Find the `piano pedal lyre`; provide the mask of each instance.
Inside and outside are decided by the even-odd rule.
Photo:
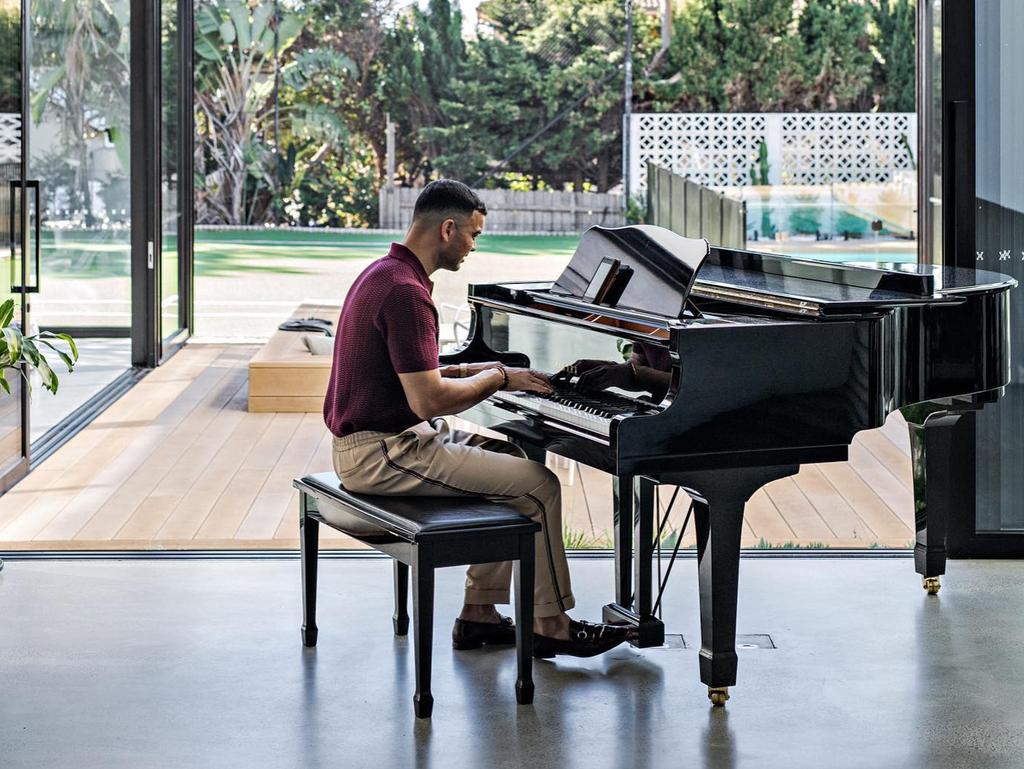
[[[940,580],[938,576],[933,577],[923,577],[923,587],[929,595],[935,595],[939,592],[940,586]]]
[[[714,707],[723,707],[729,698],[728,687],[708,687],[708,697]]]

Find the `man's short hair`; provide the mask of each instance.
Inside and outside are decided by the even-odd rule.
[[[463,183],[452,179],[440,179],[428,183],[417,198],[413,213],[413,220],[426,219],[444,219],[455,216],[468,217],[475,211],[479,211],[483,216],[487,214],[486,206],[473,190]]]

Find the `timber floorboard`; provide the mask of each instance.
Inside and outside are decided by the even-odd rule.
[[[319,413],[248,413],[247,363],[258,347],[249,345],[190,344],[144,379],[0,499],[0,550],[155,550],[295,549],[298,542],[298,495],[291,485],[293,477],[331,469],[331,441]],[[897,412],[881,429],[859,434],[851,446],[849,462],[806,466],[795,476],[772,482],[748,501],[742,539],[743,547],[905,547],[913,540],[913,501],[907,427]],[[549,455],[548,465],[561,478],[566,533],[591,546],[611,545],[611,483],[607,474]],[[680,492],[663,533],[663,543],[674,544],[691,500]],[[323,547],[359,547],[358,543],[324,528],[321,533]],[[682,534],[682,548],[695,547],[693,520]],[[659,488],[660,509],[667,510],[673,488]]]

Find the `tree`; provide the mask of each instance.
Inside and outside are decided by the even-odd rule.
[[[347,62],[345,75],[330,76],[329,88],[322,84],[318,95],[306,92],[295,95],[294,103],[313,103],[317,98],[336,113],[345,126],[351,141],[369,145],[373,152],[377,179],[383,182],[386,165],[386,149],[385,145],[386,115],[392,106],[386,103],[379,92],[381,73],[385,66],[381,56],[390,34],[391,20],[395,15],[394,0],[315,0],[307,4],[309,23],[295,49],[297,57],[308,50],[329,51]]]
[[[915,50],[916,32],[915,27],[916,15],[915,0],[872,0],[869,7],[875,31],[875,62],[873,80],[878,92],[878,108],[883,111],[912,112],[916,109],[915,94],[916,55]]]
[[[60,142],[74,172],[73,180],[66,190],[71,210],[80,212],[86,225],[94,222],[90,140],[102,133],[113,142],[124,167],[129,166],[129,93],[130,77],[129,54],[129,0],[81,0],[71,3],[60,0],[39,0],[33,6],[33,35],[32,66],[40,78],[33,85],[30,107],[32,121],[38,125],[50,114],[55,114],[60,128]]]
[[[543,3],[536,0],[494,0],[481,6],[485,26],[478,41],[470,47],[458,81],[458,98],[441,101],[446,124],[425,129],[423,133],[443,147],[434,162],[439,171],[463,176],[471,181],[485,170],[491,174],[488,184],[505,185],[518,175],[526,176],[531,187],[547,186],[559,189],[570,183],[577,190],[591,184],[601,191],[618,182],[621,170],[622,80],[622,32],[625,22],[622,5],[616,0],[559,0]],[[650,59],[656,40],[650,18],[638,13],[635,59],[641,63]],[[517,152],[504,170],[497,164]]]
[[[433,159],[443,154],[445,149],[438,143],[438,135],[424,129],[448,127],[449,121],[441,107],[441,102],[458,100],[460,96],[455,78],[463,67],[466,51],[461,35],[462,16],[448,0],[430,0],[426,11],[412,5],[411,13],[399,19],[386,40],[381,52],[377,91],[382,102],[388,105],[401,137],[399,152],[400,173],[405,184],[428,180],[433,173]]]
[[[272,92],[274,83],[271,71],[275,48],[274,3],[270,0],[204,0],[195,8],[196,30],[195,100],[200,167],[197,171],[197,221],[204,222],[247,223],[258,221],[276,188],[275,158],[264,138],[273,118]],[[302,30],[306,20],[297,13],[287,10],[278,14],[276,46],[279,55],[288,51]]]
[[[675,15],[673,41],[657,80],[651,81],[642,106],[655,111],[725,112],[734,111],[861,111],[869,109],[912,109],[914,82],[914,0],[688,0]]]
[[[807,4],[799,18],[798,27],[807,91],[803,106],[811,111],[863,111],[874,106],[872,93],[874,60],[870,50],[868,25],[869,13],[867,6],[847,0],[813,0]]]

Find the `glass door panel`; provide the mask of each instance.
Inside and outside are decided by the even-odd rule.
[[[176,0],[164,0],[161,6],[161,146],[160,169],[161,220],[160,305],[160,339],[165,340],[179,332],[185,325],[183,317],[180,286],[181,264],[179,249],[179,232],[182,221],[179,192],[179,151],[181,135],[179,129],[180,102],[179,97],[179,54],[181,38],[178,21],[179,5]]]
[[[1024,146],[1021,141],[1021,128],[1024,124],[1024,45],[1024,4],[1016,0],[979,0],[975,4],[975,110],[976,142],[972,150],[975,154],[975,261],[978,268],[1009,274],[1024,284]],[[1024,403],[1024,303],[1019,287],[1010,302],[1011,322],[1012,380],[999,404],[985,409],[979,416],[977,430],[977,532],[1024,534]]]
[[[41,194],[41,265],[38,294],[32,299],[32,327],[70,332],[78,340],[81,356],[73,376],[63,381],[58,395],[32,399],[32,437],[35,441],[131,366],[130,331],[131,316],[130,171],[130,0],[29,0],[30,75],[31,109],[28,173],[31,179],[38,180]]]
[[[0,0],[0,301],[14,300],[15,322],[23,323],[23,295],[13,290],[14,285],[22,285],[26,278],[22,256],[24,249],[21,224],[23,189],[21,185],[23,152],[22,133],[22,20],[20,0]],[[19,479],[27,469],[24,438],[24,391],[22,379],[15,371],[4,371],[11,392],[0,391],[0,492]]]

